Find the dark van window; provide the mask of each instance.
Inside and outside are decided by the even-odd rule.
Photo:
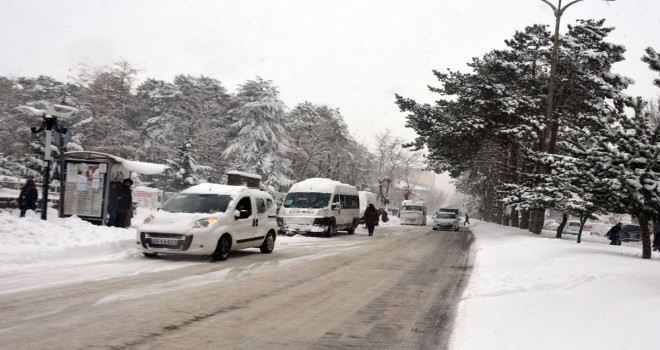
[[[242,197],[244,198],[240,199],[236,207],[236,210],[242,211],[246,211],[247,213],[245,217],[250,217],[252,214],[252,208],[251,204],[250,197]]]
[[[260,214],[262,214],[266,212],[267,208],[264,199],[260,198],[255,198],[255,204],[257,209],[257,213]]]

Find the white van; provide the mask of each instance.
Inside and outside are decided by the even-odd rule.
[[[226,260],[231,251],[246,248],[260,248],[262,253],[268,254],[273,251],[277,232],[276,207],[273,199],[268,193],[248,187],[204,183],[189,188],[175,195],[166,202],[162,209],[146,218],[144,223],[137,227],[136,247],[147,257],[154,257],[158,254],[176,254],[209,255],[215,260]]]
[[[340,182],[325,178],[309,178],[291,186],[289,190],[278,215],[279,233],[290,235],[309,233],[320,233],[328,237],[335,235],[340,230],[344,230],[351,234],[355,232],[359,218],[359,198],[357,188]]]
[[[359,214],[358,216],[361,224],[362,223],[364,222],[364,213],[369,204],[373,204],[377,209],[377,198],[375,194],[371,192],[367,191],[358,191],[359,201],[360,206],[359,210]]]
[[[426,225],[426,220],[427,210],[424,202],[417,200],[404,200],[402,202],[399,214],[401,224],[420,225]]]

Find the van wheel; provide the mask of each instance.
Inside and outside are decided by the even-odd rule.
[[[215,251],[212,256],[212,261],[223,261],[228,258],[231,247],[231,239],[229,235],[225,234],[219,239],[218,244]]]
[[[260,247],[260,249],[261,253],[268,254],[272,253],[275,243],[275,238],[272,232],[269,232],[266,236],[263,243]]]
[[[331,221],[328,226],[325,235],[327,238],[331,237],[337,233],[336,229],[336,225],[334,221]]]
[[[350,236],[351,235],[355,233],[355,230],[358,225],[358,224],[357,220],[354,220],[349,228],[348,228],[347,232]]]

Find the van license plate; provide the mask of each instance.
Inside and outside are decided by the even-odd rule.
[[[178,245],[178,240],[174,239],[167,239],[155,238],[151,238],[151,240],[152,244],[165,245]]]

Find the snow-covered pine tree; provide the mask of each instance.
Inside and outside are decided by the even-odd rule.
[[[290,184],[292,176],[290,165],[290,160],[285,157],[291,146],[290,138],[283,126],[286,106],[280,99],[278,90],[271,81],[258,77],[254,80],[249,80],[239,86],[236,105],[230,112],[233,122],[229,127],[229,142],[223,154],[227,161],[229,170],[238,170],[260,175],[264,185],[279,191]]]
[[[95,67],[83,66],[77,79],[77,83],[81,91],[81,95],[78,101],[79,112],[75,114],[76,121],[84,121],[75,131],[86,150],[104,152],[131,159],[141,159],[140,134],[138,128],[142,123],[132,91],[133,86],[138,70],[125,60],[121,60],[108,67]]]
[[[169,167],[166,172],[166,191],[179,191],[194,185],[205,182],[211,169],[210,167],[199,165],[196,160],[195,156],[196,152],[194,144],[192,141],[192,136],[195,132],[189,130],[187,133],[189,137],[182,142],[177,149],[176,157],[166,160],[166,163]]]
[[[521,32],[517,32],[512,40],[508,41],[509,50],[496,50],[486,55],[481,59],[474,58],[468,66],[472,69],[472,73],[450,72],[445,74],[433,71],[443,86],[430,89],[444,97],[436,102],[436,106],[418,104],[414,101],[397,96],[397,103],[402,111],[409,112],[407,126],[413,128],[418,134],[415,144],[417,149],[429,148],[428,165],[437,172],[447,171],[456,178],[466,171],[478,168],[475,161],[484,149],[491,149],[490,144],[511,152],[500,152],[501,156],[509,153],[507,166],[526,166],[525,162],[517,160],[521,157],[520,150],[534,149],[538,143],[539,135],[542,130],[542,110],[539,102],[542,98],[542,87],[544,83],[543,64],[549,56],[550,35],[544,26],[532,26]],[[481,196],[489,205],[496,188],[484,188],[485,193]],[[525,209],[532,209],[540,203],[527,201]],[[499,177],[489,176],[495,187],[500,182]],[[481,178],[480,171],[475,171],[472,178]],[[515,173],[520,169],[506,169],[508,174]],[[482,208],[483,212],[490,213],[490,208]]]

